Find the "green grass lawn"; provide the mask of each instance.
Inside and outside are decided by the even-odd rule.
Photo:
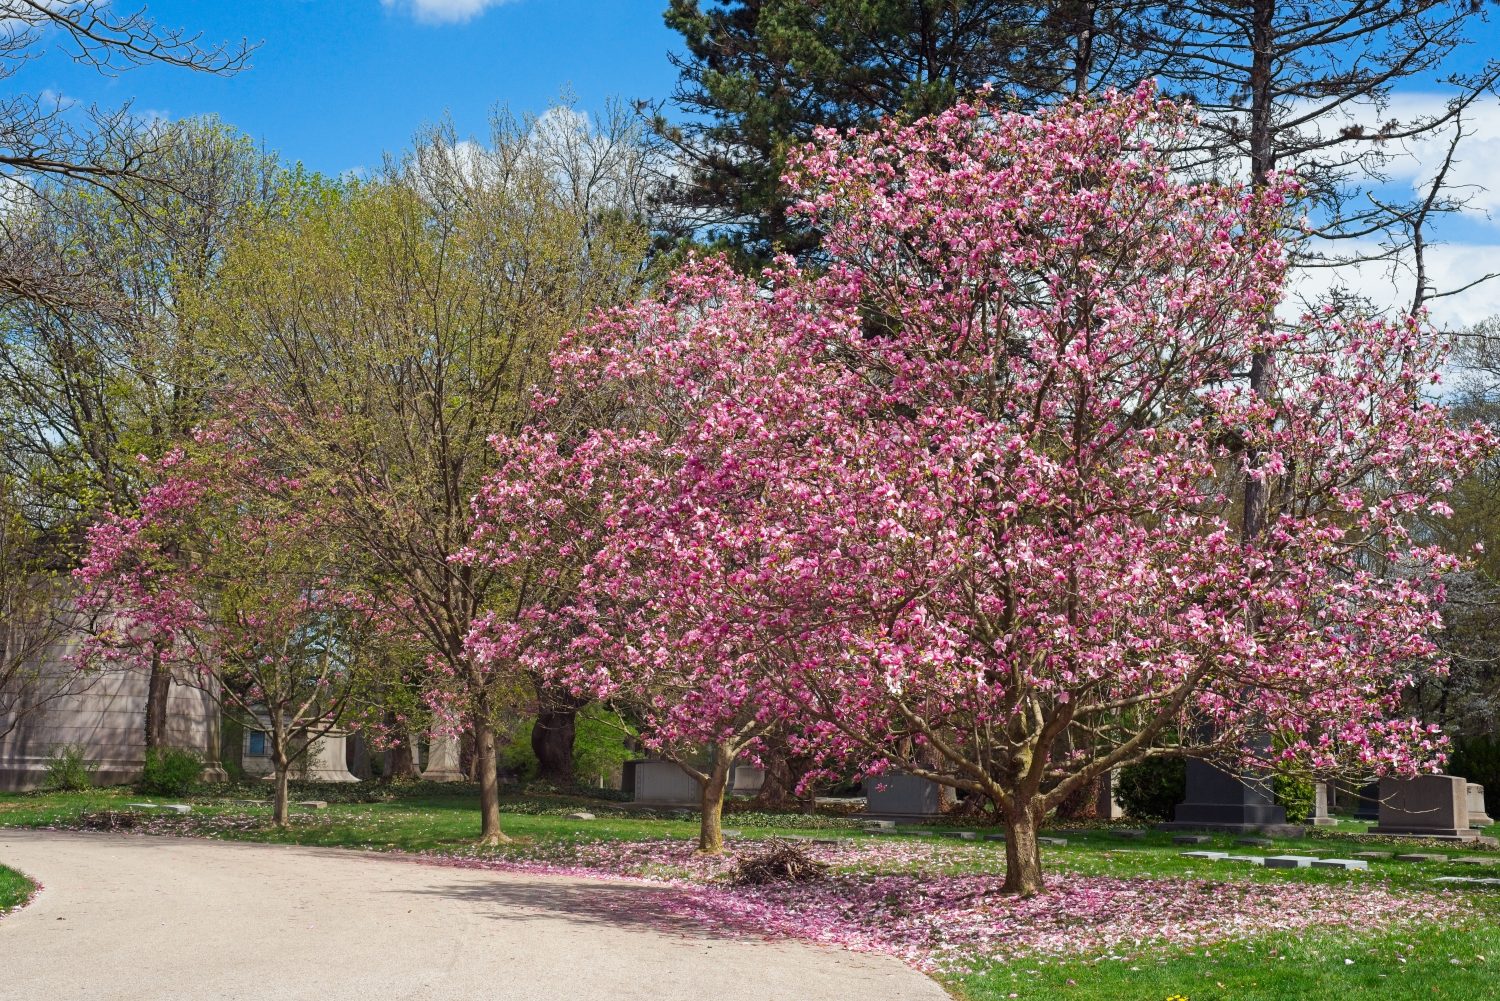
[[[1332,1001],[1411,1001],[1436,998],[1487,1001],[1500,998],[1500,907],[1492,906],[1468,928],[1454,930],[1434,928],[1356,939],[1322,936],[1299,938],[1270,937],[1213,948],[1112,959],[1000,968],[965,978],[953,985],[958,996],[978,1001],[1016,997],[1036,1001],[1160,1001],[1177,995],[1195,1001],[1298,1001],[1317,998]]]
[[[1442,998],[1500,1001],[1500,890],[1466,891],[1473,913],[1459,928],[1417,927],[1395,934],[1375,932],[1363,937],[1326,933],[1283,938],[1270,937],[1198,950],[1149,950],[1141,954],[1007,965],[947,981],[956,996],[974,1001],[1015,998],[1091,1001],[1162,1001],[1176,995],[1195,1001],[1276,1001],[1325,997],[1340,1000]],[[1044,849],[1049,867],[1083,875],[1264,882],[1302,881],[1368,885],[1401,892],[1431,891],[1433,877],[1443,875],[1500,877],[1500,867],[1477,867],[1456,862],[1408,863],[1375,859],[1368,872],[1281,870],[1184,858],[1180,852],[1197,849],[1226,850],[1236,854],[1312,854],[1342,858],[1364,850],[1433,852],[1455,858],[1475,853],[1461,848],[1387,844],[1361,836],[1363,825],[1347,824],[1303,838],[1280,840],[1271,848],[1238,847],[1231,836],[1215,836],[1207,845],[1181,846],[1159,831],[1128,841],[1107,829],[1067,833],[1068,845]],[[219,797],[189,797],[195,822],[236,821],[212,832],[214,837],[383,850],[470,852],[480,829],[472,791],[427,786],[397,793],[383,802],[331,802],[325,810],[298,810],[288,831],[269,827],[269,810]],[[625,815],[614,802],[516,793],[504,797],[503,828],[519,844],[500,853],[571,840],[695,838],[696,820]],[[82,813],[121,808],[126,801],[167,801],[112,789],[66,794],[0,794],[0,826],[68,825]],[[905,838],[861,832],[853,819],[730,814],[724,824],[748,839],[807,832],[807,826],[836,827],[841,838]],[[947,866],[949,870],[1003,868],[1003,845],[961,841],[968,849]],[[573,809],[594,812],[597,819],[582,822],[564,816]],[[317,797],[320,791],[308,789],[295,795]]]
[[[20,906],[28,900],[36,888],[34,883],[25,875],[0,865],[0,915]]]

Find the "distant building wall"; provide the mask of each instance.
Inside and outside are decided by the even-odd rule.
[[[22,717],[14,729],[0,738],[0,789],[11,791],[35,788],[44,783],[48,759],[61,747],[77,745],[96,770],[95,779],[100,785],[126,783],[138,778],[144,761],[144,719],[149,680],[143,672],[127,670],[80,673],[68,659],[79,641],[72,635],[51,647],[35,673],[45,688],[48,679],[54,679],[52,690],[63,689],[64,693]],[[165,738],[169,745],[197,751],[209,762],[208,777],[223,777],[217,766],[219,711],[212,696],[196,688],[174,684],[169,691]],[[10,720],[0,720],[0,730],[5,729]]]

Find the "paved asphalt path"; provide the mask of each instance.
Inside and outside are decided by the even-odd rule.
[[[864,998],[886,1001],[946,1001],[937,984],[892,959],[802,944],[745,941],[712,936],[699,927],[674,926],[652,908],[662,890],[622,884],[439,867],[350,851],[126,835],[0,830],[0,860],[45,886],[29,906],[0,920],[0,999],[7,1001],[418,1001],[534,1001],[841,1001]]]

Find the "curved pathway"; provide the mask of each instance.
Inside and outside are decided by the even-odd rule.
[[[943,1001],[947,996],[935,983],[892,959],[796,943],[764,943],[714,937],[698,927],[673,927],[653,907],[653,897],[671,891],[631,885],[443,867],[351,851],[140,836],[0,830],[0,859],[44,884],[31,905],[0,920],[0,999],[144,1001],[358,1001],[598,999],[604,1001],[833,1001],[863,997],[894,1001]]]

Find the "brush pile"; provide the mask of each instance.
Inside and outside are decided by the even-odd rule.
[[[77,827],[82,830],[105,831],[135,830],[142,818],[138,814],[107,809],[102,811],[81,813],[77,819]]]
[[[730,877],[731,884],[738,886],[761,886],[783,883],[808,883],[820,881],[826,877],[828,865],[810,856],[803,847],[783,839],[770,839],[762,851],[739,858]]]

